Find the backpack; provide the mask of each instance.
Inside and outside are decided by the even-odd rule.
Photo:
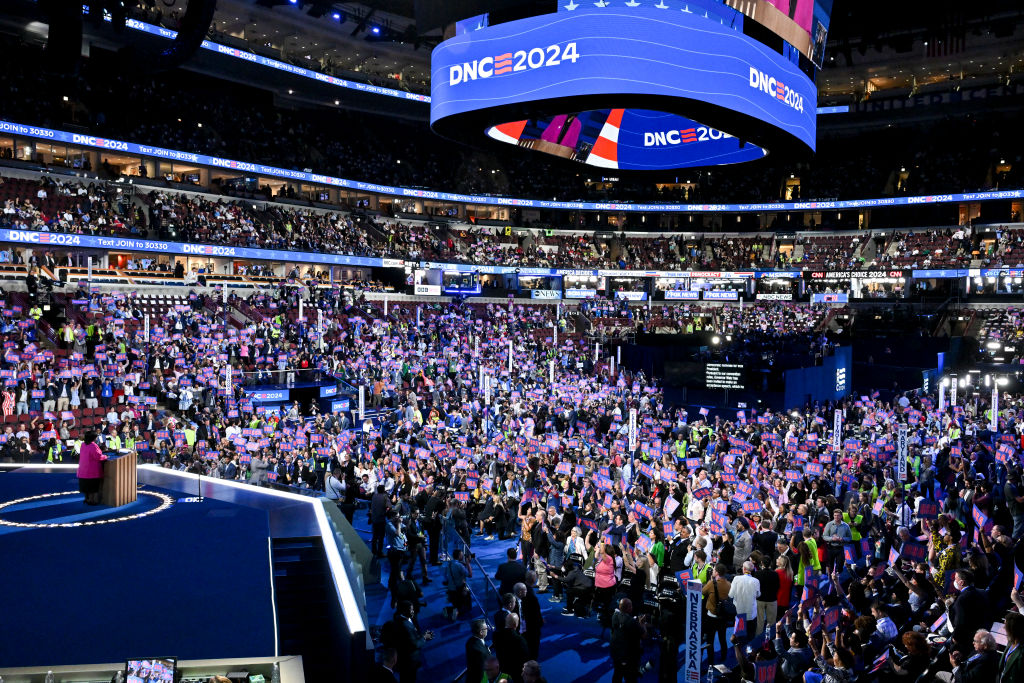
[[[719,593],[717,580],[713,580],[713,587],[716,599],[717,609],[717,618],[730,622],[734,621],[737,615],[737,611],[733,599],[729,597],[721,598]]]

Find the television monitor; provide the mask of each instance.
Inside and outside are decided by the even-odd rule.
[[[177,658],[152,658],[130,659],[126,661],[125,679],[126,683],[174,683],[177,663]]]

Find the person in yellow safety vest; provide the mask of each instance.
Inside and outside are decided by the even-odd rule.
[[[60,441],[57,439],[50,439],[47,449],[47,463],[58,463],[63,461],[63,448]]]
[[[35,305],[30,308],[29,313],[29,317],[37,321],[42,317],[43,313],[42,309],[37,305]]]
[[[707,562],[706,552],[702,549],[697,549],[694,553],[694,559],[691,568],[694,580],[698,580],[705,585],[710,578],[710,574],[712,569],[711,564]]]
[[[686,453],[688,444],[685,440],[677,441],[676,446],[677,458],[682,459],[686,458]]]
[[[858,543],[863,538],[858,528],[862,523],[864,517],[858,513],[858,505],[854,502],[849,505],[848,511],[843,513],[843,521],[849,525],[853,542]]]

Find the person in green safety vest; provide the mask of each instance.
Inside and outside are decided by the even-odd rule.
[[[863,537],[860,529],[863,523],[863,517],[858,510],[858,506],[856,502],[851,502],[847,511],[843,513],[843,521],[850,527],[852,540],[856,545]]]
[[[113,431],[105,437],[105,450],[120,451],[123,444],[120,435],[115,431]]]
[[[686,454],[688,445],[685,440],[678,440],[676,443],[676,453],[678,459],[682,459],[686,458]]]
[[[47,458],[46,463],[58,463],[63,462],[63,446],[59,440],[51,438],[48,443],[46,451]]]
[[[702,585],[707,583],[710,579],[712,569],[711,564],[707,562],[707,557],[706,552],[702,549],[698,549],[694,551],[692,567],[691,568],[694,580],[700,581]]]

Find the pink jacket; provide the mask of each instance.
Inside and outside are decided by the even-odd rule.
[[[605,555],[595,568],[595,588],[607,588],[615,586],[615,563],[612,557]]]
[[[85,444],[81,447],[79,467],[77,473],[78,478],[88,479],[103,478],[103,473],[102,460],[106,459],[101,450],[94,442],[89,444]]]

